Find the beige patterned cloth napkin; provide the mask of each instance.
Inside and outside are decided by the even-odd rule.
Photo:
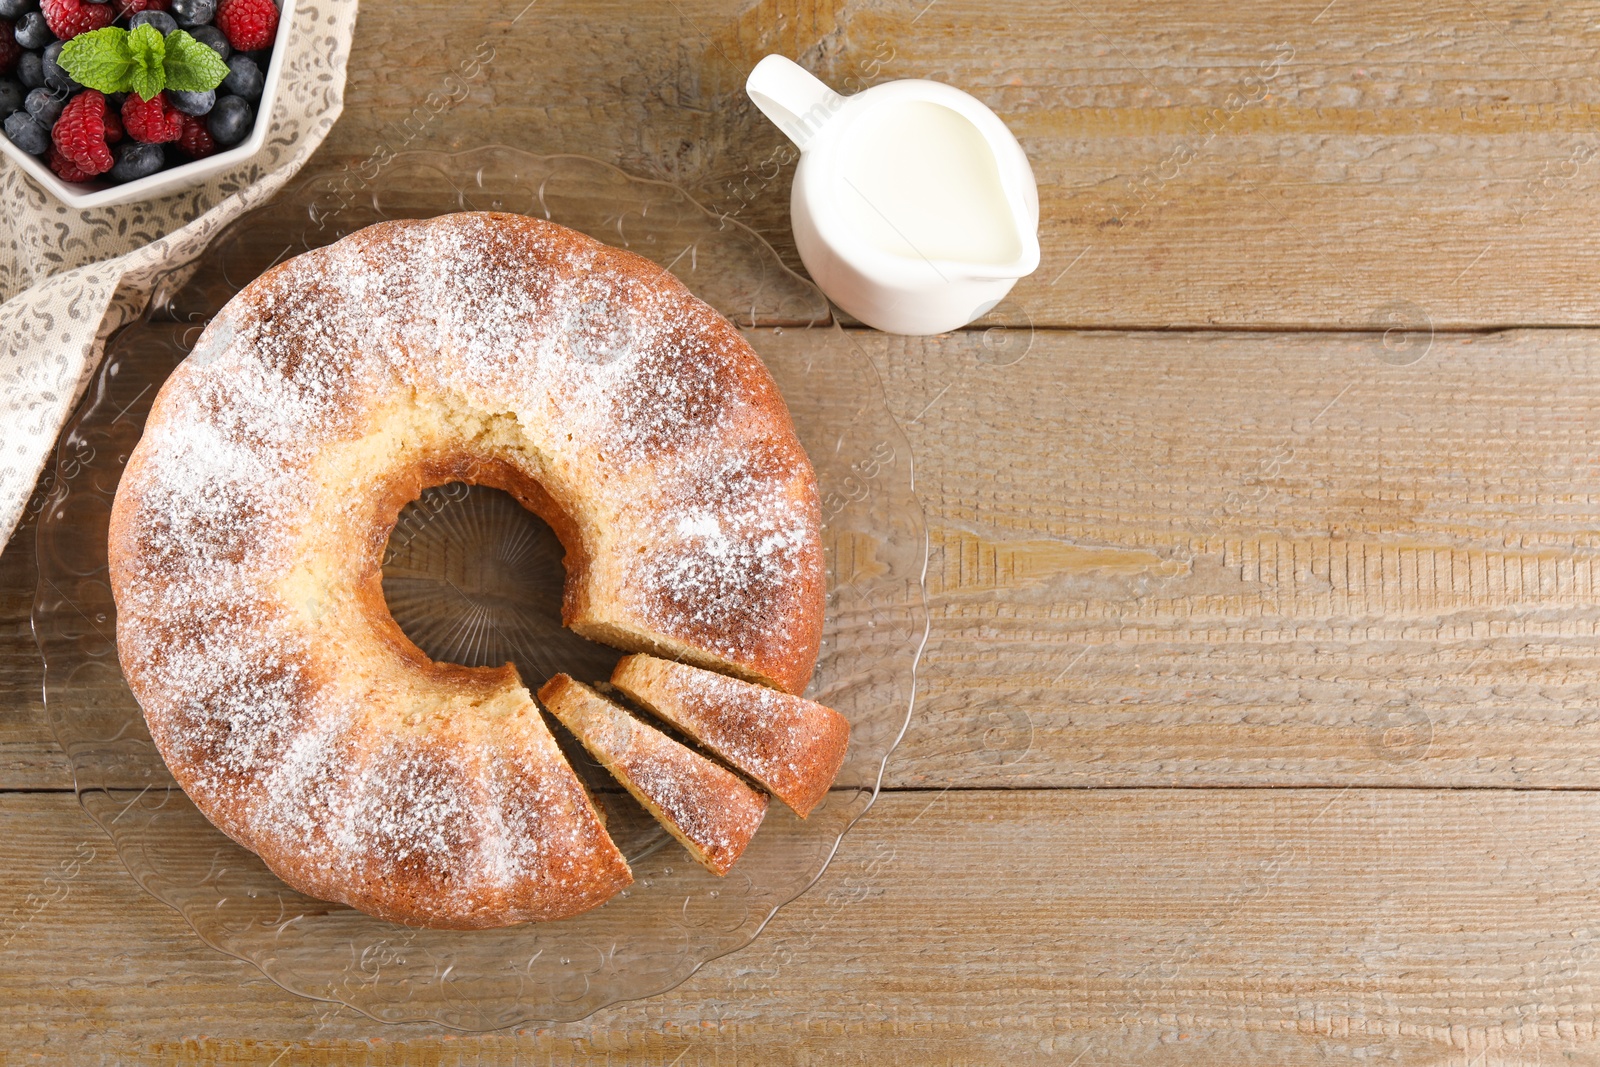
[[[194,260],[218,230],[245,211],[272,198],[318,147],[342,111],[347,62],[358,7],[357,0],[299,0],[295,7],[282,77],[265,146],[249,160],[195,188],[147,202],[75,212],[57,201],[8,160],[0,159],[0,250],[0,312],[0,546],[6,542],[17,523],[62,426],[96,370],[107,337],[146,310],[158,279]]]

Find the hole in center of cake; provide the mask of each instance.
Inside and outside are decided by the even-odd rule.
[[[554,674],[563,672],[586,678],[607,677],[622,653],[577,635],[560,624],[565,575],[563,546],[550,526],[502,490],[453,482],[427,489],[400,513],[383,556],[383,591],[390,611],[403,633],[433,660],[471,666],[497,666],[513,662],[529,689],[536,689]]]

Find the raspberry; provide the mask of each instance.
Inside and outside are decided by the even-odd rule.
[[[0,18],[0,75],[10,74],[23,54],[23,49],[15,40],[13,23]]]
[[[85,32],[103,28],[114,22],[115,14],[110,5],[87,3],[83,0],[41,0],[41,9],[48,26],[58,39],[67,40]]]
[[[115,111],[108,107],[105,116],[105,135],[108,143],[117,143],[123,139],[125,131]]]
[[[178,141],[178,147],[186,155],[193,159],[204,158],[214,153],[216,149],[215,143],[209,132],[204,117],[183,115],[183,131]]]
[[[74,163],[61,153],[60,149],[52,145],[49,152],[48,161],[51,170],[64,181],[71,183],[79,183],[88,181],[95,176],[80,169]]]
[[[129,136],[140,142],[155,144],[179,140],[183,130],[182,113],[171,107],[165,92],[161,92],[149,101],[142,100],[137,94],[130,94],[123,105],[121,114],[123,126]]]
[[[272,44],[278,26],[279,12],[272,0],[225,0],[219,5],[215,18],[215,26],[222,31],[232,48],[238,51],[250,51],[265,48]]]
[[[135,14],[148,10],[167,11],[171,0],[115,0],[114,5],[118,19],[126,19]]]
[[[102,93],[88,88],[69,101],[52,131],[52,139],[62,155],[83,173],[90,176],[101,174],[109,170],[115,161],[106,143],[106,102]]]

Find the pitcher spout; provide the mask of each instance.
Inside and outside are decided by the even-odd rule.
[[[960,264],[956,269],[956,274],[965,280],[976,281],[1003,280],[1018,280],[1031,274],[1038,268],[1041,258],[1041,253],[1036,234],[1029,229],[1019,229],[1017,236],[1020,250],[1016,258],[1009,262],[1001,263],[991,263],[977,262]]]

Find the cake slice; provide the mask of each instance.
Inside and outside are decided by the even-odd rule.
[[[730,869],[753,837],[765,814],[768,799],[731,772],[670,737],[566,674],[557,674],[538,691],[539,700],[577,737],[589,752],[705,867],[720,877]]]
[[[849,739],[849,723],[840,713],[811,701],[689,665],[640,654],[623,657],[610,682],[636,704],[670,724],[769,791],[803,819],[826,794],[843,762]]]

